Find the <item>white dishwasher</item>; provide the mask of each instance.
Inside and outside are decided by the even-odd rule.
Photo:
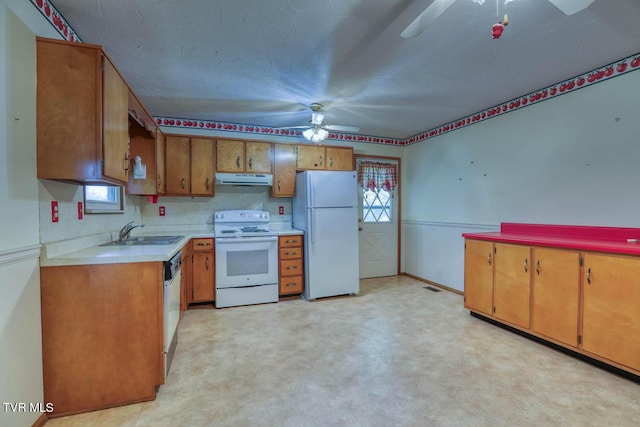
[[[180,295],[181,273],[181,263],[182,251],[179,251],[176,255],[169,260],[164,262],[163,313],[164,351],[165,383],[177,344],[178,337],[177,330],[180,314]]]

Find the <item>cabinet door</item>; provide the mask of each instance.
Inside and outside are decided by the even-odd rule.
[[[191,194],[198,195],[206,195],[213,196],[214,192],[214,140],[201,138],[191,138]]]
[[[530,247],[526,246],[496,243],[494,252],[495,258],[494,299],[494,317],[524,328],[529,328],[530,314]]]
[[[156,191],[159,194],[164,194],[166,190],[165,167],[165,137],[163,133],[157,128],[156,137],[156,172],[157,176]]]
[[[274,170],[272,192],[272,197],[293,197],[295,193],[296,161],[295,145],[278,144],[274,144]]]
[[[120,75],[107,58],[103,56],[103,163],[103,175],[120,181],[124,183],[128,182],[129,164],[128,105],[129,89]]]
[[[195,302],[214,301],[214,277],[215,269],[214,256],[213,252],[196,252],[194,251],[192,255],[193,259],[192,284],[192,301]]]
[[[312,145],[297,145],[297,169],[325,169],[325,148],[320,146]]]
[[[328,170],[336,170],[351,171],[355,169],[353,162],[353,148],[326,147],[326,165]]]
[[[579,252],[556,249],[535,247],[533,251],[533,261],[531,266],[533,270],[532,289],[532,330],[538,333],[566,344],[577,347],[578,343],[579,302],[580,292],[579,283],[580,279]]]
[[[244,141],[218,139],[216,143],[216,170],[220,172],[237,173],[244,172],[245,157],[244,152]]]
[[[166,136],[165,150],[167,162],[165,167],[166,175],[166,190],[168,194],[190,194],[190,142],[188,137],[180,137]]]
[[[582,345],[584,350],[640,371],[640,259],[636,258],[598,254],[585,254],[584,259],[583,284],[583,326]]]
[[[272,173],[271,150],[271,144],[263,142],[246,142],[245,147],[245,156],[246,160],[245,171],[248,173]]]
[[[94,180],[99,178],[99,142],[97,138],[100,127],[99,104],[97,98],[101,82],[97,71],[100,66],[101,56],[96,49],[77,44],[73,46],[59,42],[37,39],[37,101],[36,105],[37,147],[37,177],[44,179]]]
[[[466,240],[465,245],[465,269],[464,273],[465,293],[465,308],[483,313],[487,315],[492,315],[493,301],[493,242],[470,240]]]

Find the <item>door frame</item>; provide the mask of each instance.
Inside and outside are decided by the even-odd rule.
[[[400,157],[374,155],[358,154],[354,154],[353,163],[354,170],[357,172],[357,159],[370,159],[383,161],[388,160],[397,162],[398,171],[397,182],[400,190],[394,193],[394,197],[397,197],[398,210],[397,233],[397,267],[396,269],[397,275],[401,275],[401,232],[402,214],[401,216],[402,208],[402,189],[401,176],[402,166]]]

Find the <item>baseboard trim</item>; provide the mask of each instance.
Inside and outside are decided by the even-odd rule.
[[[464,292],[458,290],[427,279],[422,278],[405,272],[400,274],[428,284],[442,289],[462,296],[464,295]]]
[[[622,377],[634,382],[640,384],[640,376],[634,374],[625,370],[588,356],[579,352],[574,351],[570,349],[541,338],[505,324],[470,310],[470,315],[493,325],[514,333],[526,338],[530,339],[538,343],[583,361],[604,370]]]

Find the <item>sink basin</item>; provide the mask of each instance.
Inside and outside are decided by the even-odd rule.
[[[185,236],[136,236],[138,237],[133,237],[127,240],[110,242],[100,245],[101,246],[132,246],[155,245],[168,245],[175,244]]]

